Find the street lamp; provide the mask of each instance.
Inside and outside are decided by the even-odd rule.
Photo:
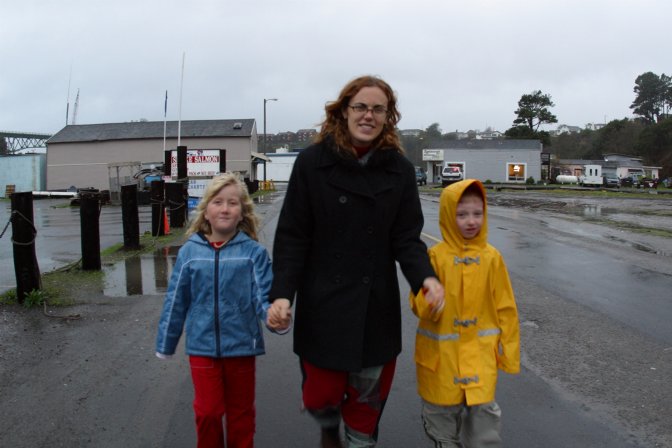
[[[265,156],[266,152],[266,142],[267,138],[266,129],[266,103],[269,101],[278,101],[278,99],[276,98],[272,98],[268,99],[264,98],[263,101],[263,150],[262,152]],[[266,173],[267,169],[266,165],[266,161],[264,159],[264,182],[266,182]]]
[[[263,111],[263,131],[264,135],[263,144],[263,151],[262,151],[265,155],[266,151],[266,103],[270,101],[278,101],[278,99],[276,98],[272,98],[268,99],[264,98],[263,103],[264,106]]]

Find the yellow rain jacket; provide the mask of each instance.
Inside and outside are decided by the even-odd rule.
[[[419,394],[424,400],[437,405],[455,405],[463,403],[470,406],[494,401],[498,368],[508,373],[518,373],[520,368],[519,322],[515,301],[506,266],[500,252],[487,242],[487,209],[485,189],[479,180],[467,179],[451,185],[443,190],[440,199],[439,223],[443,241],[429,249],[431,262],[445,290],[445,307],[437,317],[432,315],[421,290],[416,296],[411,293],[410,301],[413,312],[420,318],[416,336],[415,358]],[[461,195],[470,184],[475,184],[481,189],[484,200],[483,227],[477,236],[469,240],[462,238],[456,223],[456,208]]]

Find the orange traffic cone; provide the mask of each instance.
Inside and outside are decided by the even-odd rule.
[[[166,235],[170,234],[170,229],[169,222],[168,218],[167,211],[164,207],[164,235]]]

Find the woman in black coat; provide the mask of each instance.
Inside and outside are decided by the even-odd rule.
[[[295,162],[276,231],[273,253],[274,280],[269,297],[273,302],[269,314],[270,322],[278,329],[289,327],[290,306],[295,300],[294,349],[301,362],[304,405],[322,427],[322,446],[340,446],[339,433],[340,419],[344,421],[346,439],[351,446],[375,446],[379,421],[392,381],[396,358],[401,350],[401,314],[396,261],[414,292],[425,287],[427,300],[439,310],[443,303],[443,289],[436,278],[420,235],[424,222],[412,164],[403,155],[396,129],[400,117],[394,92],[386,82],[377,77],[363,76],[352,81],[343,88],[338,99],[326,106],[326,117],[315,143],[300,153]]]

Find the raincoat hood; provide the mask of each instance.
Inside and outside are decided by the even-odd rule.
[[[442,191],[440,198],[439,225],[443,240],[447,244],[457,252],[466,245],[474,245],[478,247],[485,247],[487,244],[487,202],[485,189],[483,185],[480,181],[473,179],[466,179],[450,185]],[[462,237],[456,222],[456,209],[460,199],[467,188],[474,183],[479,188],[484,204],[483,224],[480,233],[473,238],[468,240]]]

